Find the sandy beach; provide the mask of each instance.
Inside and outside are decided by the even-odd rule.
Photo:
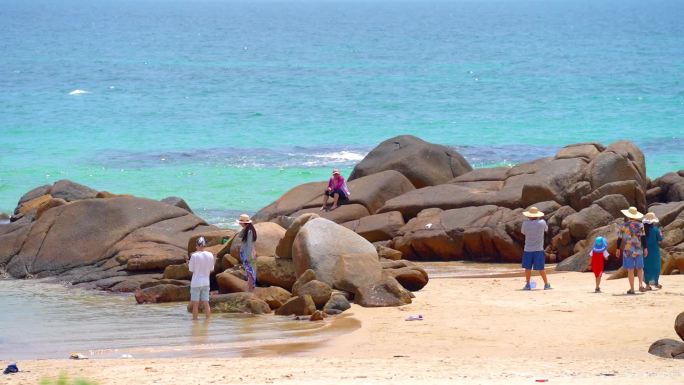
[[[349,316],[325,321],[336,327],[335,323],[354,331],[333,338],[325,343],[291,347],[287,345],[265,350],[255,356],[234,358],[201,358],[86,360],[36,360],[19,362],[23,373],[1,377],[5,384],[37,384],[42,379],[64,373],[71,378],[83,377],[101,384],[183,384],[236,383],[251,384],[274,383],[310,384],[317,383],[351,384],[446,383],[501,384],[525,384],[545,380],[553,384],[680,384],[684,376],[684,362],[659,358],[646,353],[651,343],[662,338],[678,338],[673,329],[674,319],[684,308],[684,276],[664,276],[662,290],[631,296],[624,295],[627,280],[605,281],[602,294],[593,294],[593,275],[579,272],[550,275],[554,290],[522,292],[522,278],[434,279],[417,294],[413,304],[397,308],[364,308],[354,305]],[[421,314],[424,321],[404,321],[407,316]],[[349,322],[361,322],[361,328],[349,328]]]

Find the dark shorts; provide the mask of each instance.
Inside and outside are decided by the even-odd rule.
[[[339,198],[338,202],[340,203],[347,202],[348,198],[344,191],[340,189],[337,189],[330,191],[326,189],[324,193],[326,195],[334,198],[334,194],[339,194]]]
[[[544,270],[545,258],[544,251],[534,251],[530,252],[526,250],[523,255],[522,262],[522,267],[527,270]]]

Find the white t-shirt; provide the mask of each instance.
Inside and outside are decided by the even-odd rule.
[[[191,256],[189,263],[189,269],[192,273],[191,287],[201,287],[210,285],[209,277],[214,268],[215,263],[213,254],[208,251],[196,251]]]
[[[525,236],[524,251],[530,252],[537,251],[544,251],[544,234],[548,229],[547,223],[543,219],[531,220],[528,219],[523,222],[521,231]]]

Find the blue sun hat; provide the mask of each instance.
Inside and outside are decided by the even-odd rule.
[[[594,247],[593,245],[593,251],[596,252],[602,252],[606,250],[608,246],[605,238],[601,236],[600,236],[595,239]]]

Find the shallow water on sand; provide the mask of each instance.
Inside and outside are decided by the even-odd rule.
[[[352,330],[359,326],[358,321],[343,317],[331,322],[296,321],[289,317],[216,314],[208,323],[202,319],[194,323],[186,310],[186,303],[178,303],[151,305],[137,305],[131,295],[119,295],[83,290],[29,280],[0,280],[0,360],[16,360],[34,358],[67,358],[71,352],[79,352],[91,358],[119,358],[126,354],[136,358],[147,357],[196,356],[248,356],[290,353],[294,354],[313,349],[332,336]]]

